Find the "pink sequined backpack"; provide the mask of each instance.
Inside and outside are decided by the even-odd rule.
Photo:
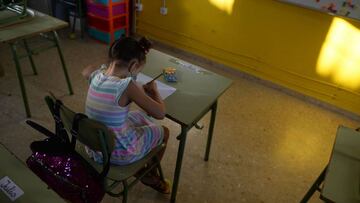
[[[56,132],[54,133],[40,125],[28,119],[27,124],[48,137],[44,140],[32,142],[30,146],[33,153],[27,160],[26,162],[29,168],[46,183],[47,183],[50,188],[56,192],[63,198],[71,202],[78,203],[92,203],[101,202],[104,196],[105,192],[103,188],[103,182],[104,174],[98,172],[83,159],[75,150],[75,144],[76,140],[72,137],[71,142],[66,130],[64,129],[64,125],[60,118],[59,111],[59,106],[63,104],[58,99],[55,103],[48,99],[47,103],[54,117]],[[87,116],[81,114],[77,114],[74,119],[72,129],[73,129],[72,133],[76,133],[78,126],[78,122]]]

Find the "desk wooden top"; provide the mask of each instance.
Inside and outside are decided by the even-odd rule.
[[[177,89],[176,92],[165,99],[166,111],[166,116],[171,119],[181,124],[192,126],[208,111],[211,106],[225,91],[231,85],[232,81],[227,78],[182,60],[153,49],[147,54],[147,61],[142,73],[152,77],[159,75],[165,67],[171,67],[176,68],[176,74],[178,81],[175,83],[166,82],[162,76],[158,80]]]
[[[48,189],[47,185],[28,168],[25,164],[12,154],[0,143],[0,179],[7,176],[18,186],[24,191],[24,194],[14,201],[16,203],[36,203],[40,202],[63,203],[66,202],[52,190]],[[7,202],[11,202],[9,198],[0,190],[0,202],[4,203]]]
[[[37,35],[40,33],[43,33],[63,28],[68,26],[68,23],[53,17],[49,16],[37,11],[29,10],[35,15],[26,17],[27,18],[11,25],[3,27],[0,27],[0,42],[10,42],[26,38]],[[10,11],[4,10],[6,11],[0,11],[0,18],[4,18],[12,14]]]
[[[346,127],[340,126],[338,129],[336,138],[332,153],[325,178],[321,196],[326,199],[338,203],[360,203],[360,133],[352,129]]]

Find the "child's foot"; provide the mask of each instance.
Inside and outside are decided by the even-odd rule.
[[[162,180],[160,176],[154,175],[148,175],[150,176],[146,176],[141,179],[141,182],[145,185],[149,186],[159,192],[165,194],[170,194],[170,189],[171,189],[170,185],[170,181],[166,180]]]

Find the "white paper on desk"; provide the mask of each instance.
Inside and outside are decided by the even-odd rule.
[[[2,192],[4,192],[7,197],[12,201],[14,201],[22,195],[24,194],[23,190],[19,187],[7,176],[4,176],[0,181],[0,188]]]
[[[171,95],[172,94],[176,91],[176,88],[172,87],[161,82],[156,80],[155,82],[156,82],[161,98],[164,99]],[[146,84],[146,83],[151,81],[152,79],[152,78],[144,74],[140,73],[137,76],[137,77],[136,81],[141,84]]]

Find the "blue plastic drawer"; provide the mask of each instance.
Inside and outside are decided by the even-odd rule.
[[[111,33],[109,32],[104,32],[95,28],[91,27],[89,27],[88,30],[89,35],[94,38],[101,41],[106,43],[109,44],[111,43]],[[114,32],[114,38],[115,40],[120,38],[122,35],[126,35],[126,29],[119,29]]]
[[[91,2],[98,3],[103,5],[107,5],[105,6],[109,5],[110,0],[90,0]],[[112,0],[113,3],[119,3],[125,1],[123,0]]]

